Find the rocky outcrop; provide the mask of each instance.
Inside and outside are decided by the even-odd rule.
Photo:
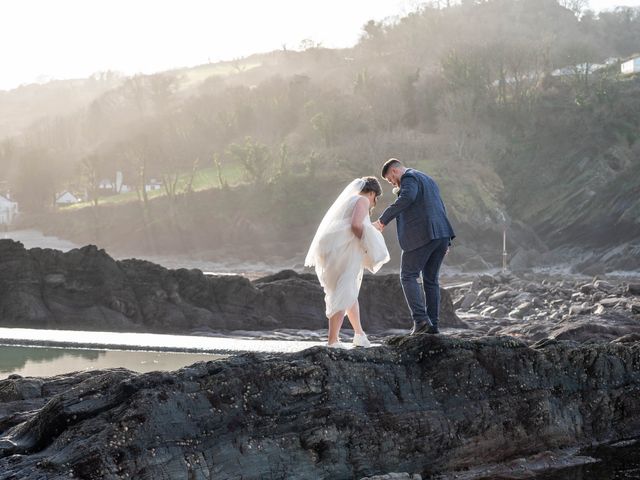
[[[632,438],[640,434],[640,343],[581,345],[552,340],[535,348],[509,337],[462,340],[444,336],[393,337],[387,346],[365,350],[339,351],[316,347],[290,355],[247,354],[195,365],[173,373],[151,373],[138,375],[124,370],[99,371],[44,379],[12,378],[0,382],[0,479],[186,479],[203,478],[286,479],[353,479],[393,472],[407,472],[429,478],[433,473],[454,471],[566,447]]]
[[[9,327],[66,328],[90,330],[145,331],[167,333],[189,333],[194,331],[241,330],[265,330],[278,328],[317,329],[326,328],[323,293],[314,275],[286,271],[252,282],[240,276],[211,276],[194,269],[170,270],[156,264],[136,259],[116,261],[105,252],[91,245],[64,253],[56,250],[34,248],[27,251],[20,243],[9,240],[0,240],[0,325]],[[394,275],[365,276],[360,297],[364,327],[370,331],[410,327],[411,323],[398,277]],[[441,325],[445,327],[466,327],[456,316],[448,292],[442,290]]]
[[[583,258],[571,268],[573,271],[589,275],[596,275],[614,271],[632,271],[637,272],[640,268],[640,244],[637,240],[631,242],[625,243],[612,247],[592,250],[583,254]]]
[[[640,286],[635,283],[626,283],[596,278],[588,282],[582,279],[540,277],[531,274],[520,277],[510,274],[478,275],[474,281],[458,285],[450,289],[454,298],[454,306],[475,334],[482,333],[492,335],[511,335],[531,342],[548,338],[579,341],[606,341],[629,338],[640,334]]]

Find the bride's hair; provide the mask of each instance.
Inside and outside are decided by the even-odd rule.
[[[368,176],[366,177],[362,177],[364,184],[361,190],[361,193],[365,193],[374,192],[376,197],[382,196],[382,189],[380,184],[378,180],[375,176]]]

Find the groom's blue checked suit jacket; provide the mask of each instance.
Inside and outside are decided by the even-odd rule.
[[[425,174],[413,169],[407,169],[401,178],[399,195],[396,201],[385,210],[380,217],[381,222],[386,225],[395,218],[397,223],[397,232],[400,246],[403,251],[412,251],[435,239],[447,238],[452,239],[456,237],[446,214],[446,210],[440,195],[439,187],[433,179]]]

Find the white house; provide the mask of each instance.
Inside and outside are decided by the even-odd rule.
[[[115,182],[108,178],[105,178],[100,181],[98,185],[98,189],[105,195],[113,193],[118,194],[127,193],[132,191],[132,188],[128,185],[124,183],[124,179],[122,171],[116,171],[115,178]]]
[[[640,56],[637,56],[621,63],[621,74],[627,74],[640,73]]]
[[[66,205],[76,203],[81,201],[81,199],[68,191],[63,192],[57,196],[56,200],[56,204],[59,205]]]
[[[12,223],[18,212],[18,204],[9,199],[4,196],[0,195],[0,224],[8,225]]]
[[[150,191],[160,190],[163,187],[162,183],[154,179],[151,179],[145,186],[145,191],[149,192]]]
[[[114,183],[111,180],[107,179],[103,179],[98,183],[98,188],[101,190],[108,190],[113,191],[115,187]]]

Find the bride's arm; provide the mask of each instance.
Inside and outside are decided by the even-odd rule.
[[[362,238],[364,226],[364,221],[369,212],[369,200],[363,196],[358,199],[356,203],[352,214],[351,225],[351,229],[356,237],[360,239]]]

